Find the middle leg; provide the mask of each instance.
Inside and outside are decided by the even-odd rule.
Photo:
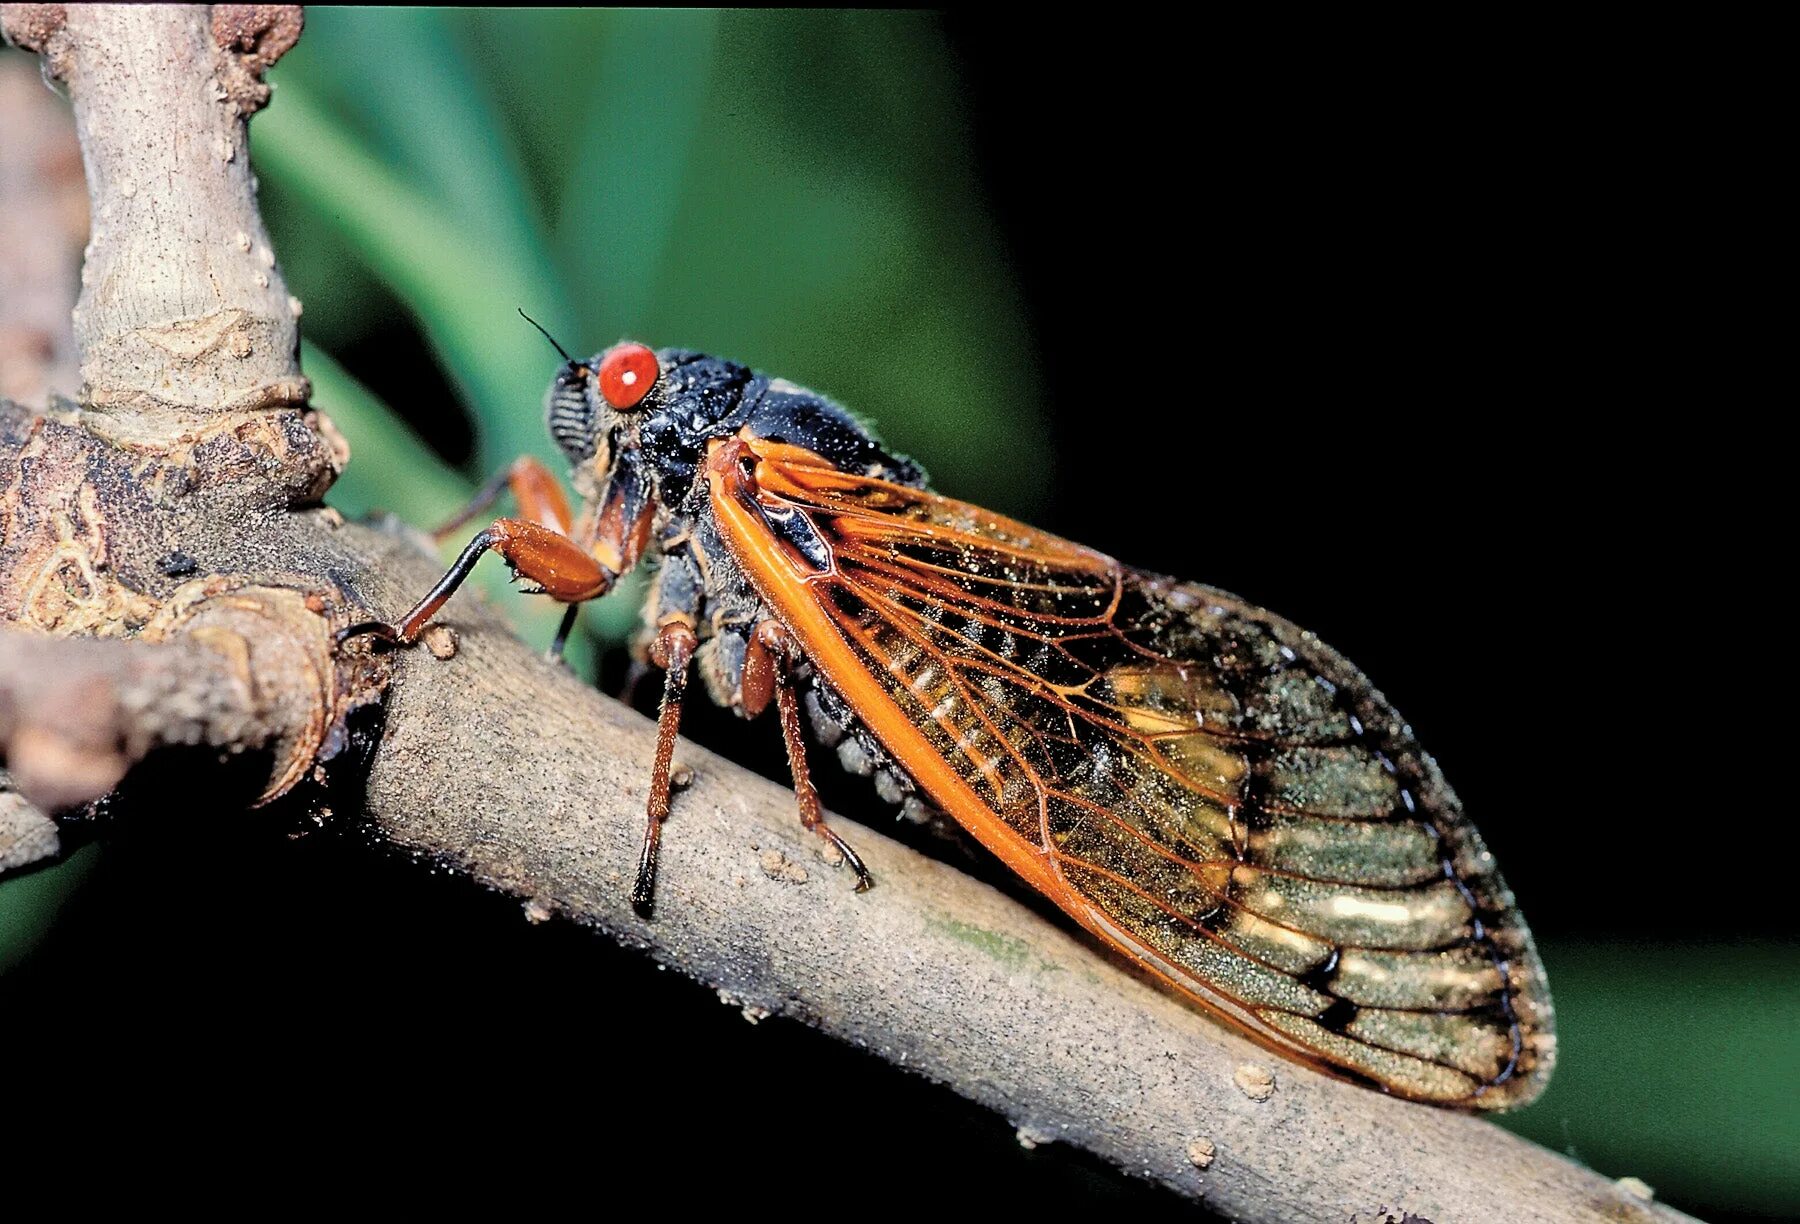
[[[647,805],[646,822],[635,883],[631,895],[632,907],[642,917],[651,917],[661,834],[670,809],[670,777],[672,756],[679,729],[689,667],[699,642],[692,626],[682,620],[670,620],[660,628],[650,650],[651,662],[665,668],[665,689],[659,714],[657,739]]]

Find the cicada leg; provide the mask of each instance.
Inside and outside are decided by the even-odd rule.
[[[448,572],[410,612],[394,623],[369,620],[338,632],[337,643],[366,634],[391,644],[410,644],[470,573],[486,550],[498,551],[518,575],[535,582],[541,592],[569,605],[549,652],[551,659],[559,657],[577,618],[576,605],[608,593],[619,575],[632,567],[646,546],[653,517],[648,501],[637,507],[627,519],[623,487],[615,482],[590,529],[582,530],[584,544],[575,541],[569,508],[560,486],[538,460],[521,458],[486,484],[464,510],[438,530],[440,537],[489,507],[505,489],[512,492],[524,517],[497,519],[470,541]]]
[[[571,603],[566,608],[555,635],[544,656],[547,662],[566,664],[563,658],[564,650],[577,620],[582,605],[578,603]]]
[[[510,492],[518,507],[520,517],[573,536],[573,521],[571,511],[561,486],[549,469],[533,456],[522,456],[489,479],[461,509],[432,532],[433,540],[441,541],[494,504],[504,492]],[[579,604],[570,603],[545,656],[548,661],[560,661],[579,614]]]
[[[499,552],[516,573],[532,581],[553,598],[572,605],[600,596],[610,589],[616,575],[558,530],[524,519],[501,518],[473,537],[444,577],[404,616],[394,623],[371,621],[349,626],[336,634],[338,644],[356,636],[371,635],[392,644],[410,644],[461,585],[484,553],[491,549]]]
[[[764,709],[773,695],[791,769],[793,786],[803,827],[821,836],[838,851],[857,876],[856,892],[864,892],[873,886],[873,879],[861,858],[836,831],[824,821],[819,798],[810,778],[798,700],[793,678],[796,650],[789,632],[776,621],[768,620],[759,623],[751,636],[741,683],[745,713],[752,718]]]
[[[503,492],[511,492],[518,506],[519,516],[557,530],[566,535],[572,535],[572,515],[563,490],[551,472],[536,457],[522,456],[492,477],[458,513],[431,532],[434,540],[441,541],[494,504]]]
[[[640,916],[649,918],[652,908],[662,825],[669,815],[671,758],[679,729],[689,667],[699,642],[692,626],[683,620],[671,620],[661,627],[650,649],[651,661],[665,668],[665,685],[658,723],[658,734],[648,799],[646,823],[637,873],[631,896],[632,907]]]

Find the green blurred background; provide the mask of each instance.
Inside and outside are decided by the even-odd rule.
[[[1496,515],[1521,470],[1554,477],[1580,455],[1440,436],[1442,404],[1517,403],[1503,377],[1465,378],[1511,325],[1509,266],[1543,245],[1488,177],[1507,143],[1473,86],[1308,75],[1270,58],[1193,85],[1179,49],[1097,74],[1082,31],[1023,33],[998,19],[893,13],[312,11],[252,137],[264,206],[291,290],[304,300],[305,370],[355,453],[330,502],[351,514],[385,509],[423,526],[445,517],[482,477],[523,451],[559,463],[540,416],[554,355],[513,313],[522,305],[573,351],[592,352],[623,336],[714,351],[828,392],[867,415],[944,488],[1156,567],[1227,585],[1297,617],[1355,656],[1422,725],[1496,849],[1543,944],[1558,1007],[1563,1059],[1543,1101],[1498,1123],[1713,1219],[1800,1214],[1800,979],[1793,924],[1766,896],[1737,909],[1700,905],[1685,843],[1639,824],[1664,798],[1630,726],[1580,702],[1520,717],[1496,673],[1528,690],[1596,666],[1554,628],[1525,628],[1496,590],[1560,586],[1573,620],[1617,624],[1620,597],[1556,547],[1577,509],[1554,499]],[[237,831],[201,862],[123,837],[0,888],[0,995],[15,1018],[132,982],[167,997],[273,998],[286,974],[337,1025],[321,993],[415,1025],[431,1003],[453,1024],[487,1016],[483,981],[533,989],[518,973],[613,976],[581,986],[681,1034],[700,998],[581,938],[525,930],[496,904],[343,848],[292,848]],[[1017,1151],[1004,1124],[800,1034],[769,1038],[736,1023],[692,1038],[745,1061],[785,1050],[858,1084],[864,1128],[909,1155],[941,1164],[952,1138],[971,1168],[1065,1206],[1075,1196],[1155,1214],[1174,1204],[1060,1153]],[[587,612],[575,662],[609,676],[635,613],[631,590]],[[227,936],[208,923],[208,866],[268,873]],[[702,716],[695,735],[774,773],[779,763],[744,730]],[[556,609],[506,594],[491,571],[484,580],[532,640],[548,639]],[[1438,463],[1501,448],[1506,474],[1428,479]],[[809,1077],[808,1124],[838,1091]],[[456,987],[396,963],[472,976]],[[852,811],[867,797],[844,789],[827,797]],[[1430,512],[1396,528],[1396,504]]]

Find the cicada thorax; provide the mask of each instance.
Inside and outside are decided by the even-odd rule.
[[[704,503],[686,501],[662,517],[660,557],[633,652],[639,660],[646,660],[657,631],[673,618],[693,624],[700,640],[694,663],[708,696],[717,704],[743,713],[746,664],[755,627],[775,615],[725,546]],[[936,824],[943,818],[848,703],[806,659],[799,659],[792,671],[812,738],[832,754],[845,773],[869,779],[877,796],[911,822]],[[791,522],[783,527],[802,550],[812,546]]]

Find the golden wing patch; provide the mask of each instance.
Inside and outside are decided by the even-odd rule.
[[[1545,977],[1528,930],[1480,837],[1409,728],[1354,667],[1310,634],[1223,591],[1135,572],[1100,554],[965,503],[835,469],[808,451],[752,439],[717,444],[706,470],[716,519],[734,555],[822,676],[936,803],[1076,920],[1198,1001],[1284,1053],[1413,1099],[1484,1108],[1521,1106],[1540,1093],[1554,1059],[1553,1017]]]

